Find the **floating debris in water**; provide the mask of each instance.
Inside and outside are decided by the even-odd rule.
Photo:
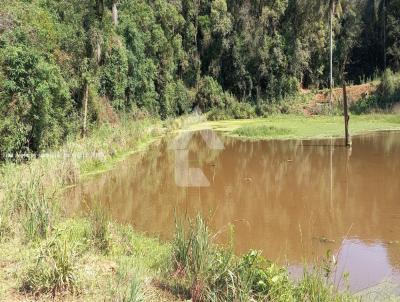
[[[316,239],[317,239],[322,243],[335,243],[336,241],[332,239],[328,239],[327,237],[322,236],[318,238],[313,237]]]

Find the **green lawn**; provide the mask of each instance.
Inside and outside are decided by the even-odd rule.
[[[308,117],[296,115],[278,115],[265,118],[238,120],[208,121],[190,126],[188,130],[197,130],[209,128],[222,132],[227,136],[251,138],[256,139],[298,139],[319,138],[340,137],[344,137],[344,119],[340,116],[316,116]],[[388,114],[372,114],[370,115],[358,115],[351,116],[349,127],[351,135],[366,133],[371,131],[386,130],[400,130],[400,115]]]

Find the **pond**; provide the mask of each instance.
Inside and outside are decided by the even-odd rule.
[[[138,230],[167,239],[172,239],[175,226],[175,217],[193,217],[198,213],[205,217],[221,243],[226,243],[233,225],[235,252],[240,254],[252,249],[261,250],[265,257],[285,265],[296,275],[305,264],[311,264],[324,258],[329,250],[335,255],[338,263],[334,279],[339,286],[344,286],[343,272],[348,272],[350,289],[355,292],[374,286],[386,280],[400,284],[400,132],[377,132],[355,137],[351,149],[344,148],[342,140],[327,139],[321,140],[252,141],[221,137],[224,150],[211,150],[200,133],[191,133],[187,151],[187,167],[200,169],[208,181],[208,186],[192,187],[181,187],[176,177],[177,165],[183,165],[177,158],[177,151],[170,148],[172,138],[167,138],[151,146],[147,152],[134,155],[110,171],[74,187],[68,194],[68,208],[75,211],[83,207],[82,200],[89,205],[95,201],[101,202],[111,213],[113,218],[124,223],[130,223]]]

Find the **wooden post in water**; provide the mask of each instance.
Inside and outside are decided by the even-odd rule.
[[[348,114],[348,104],[347,95],[346,84],[344,80],[343,83],[343,97],[344,113],[345,131],[345,145],[346,147],[350,147],[351,145],[348,127],[349,125],[349,120],[350,118]]]

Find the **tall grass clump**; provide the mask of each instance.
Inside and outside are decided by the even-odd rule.
[[[98,203],[95,203],[89,214],[90,224],[91,222],[90,238],[94,246],[104,253],[108,252],[110,245],[110,237],[109,226],[110,220],[109,215],[104,207]]]
[[[10,218],[7,214],[5,210],[1,209],[0,210],[0,242],[5,239],[7,238],[11,235],[12,231],[11,223]]]
[[[282,136],[287,136],[293,133],[293,131],[289,129],[285,128],[275,127],[276,126],[259,125],[261,126],[247,126],[241,127],[237,129],[233,132],[234,134],[239,136],[253,138],[257,138],[261,137],[270,138]]]
[[[21,229],[27,240],[33,240],[46,238],[50,232],[55,220],[56,212],[55,202],[56,196],[50,189],[46,188],[44,177],[39,169],[29,169],[23,170],[12,164],[3,175],[4,185],[4,198],[0,201],[2,206],[1,221],[7,221],[6,216],[15,217],[12,227],[16,231],[21,225]],[[14,167],[17,171],[15,172],[11,171]]]
[[[29,267],[23,275],[20,288],[21,292],[25,293],[29,293],[34,295],[49,294],[54,297],[59,293],[69,292],[73,294],[77,292],[78,288],[78,276],[77,269],[75,265],[77,258],[73,247],[68,244],[67,241],[63,241],[57,238],[53,238],[45,243],[40,249],[33,264]]]
[[[116,284],[113,286],[111,291],[112,301],[127,302],[141,302],[146,301],[147,296],[143,288],[142,282],[136,275],[136,271],[132,263],[126,261],[122,261],[119,266],[116,272]]]
[[[301,279],[297,285],[295,289],[295,295],[296,301],[313,301],[334,302],[338,302],[361,301],[361,298],[353,296],[346,292],[340,294],[337,287],[330,283],[328,278],[324,278],[320,268],[316,268],[313,270],[305,270]]]
[[[232,248],[222,248],[213,243],[213,236],[202,218],[199,215],[194,222],[190,222],[188,230],[185,231],[182,223],[178,223],[172,250],[172,257],[170,274],[175,282],[171,287],[179,293],[195,301],[248,301],[252,299],[262,299],[267,297],[272,287],[267,278],[273,273],[277,276],[282,273],[276,270],[260,257],[259,253],[254,251],[240,258],[234,256]],[[285,281],[289,282],[287,276]],[[263,270],[268,267],[271,269]]]
[[[23,226],[27,239],[34,240],[38,238],[43,239],[47,237],[51,230],[53,219],[52,205],[51,205],[49,200],[42,195],[38,195],[36,198],[28,202],[26,211],[25,216],[23,219]]]
[[[347,295],[338,293],[329,282],[327,277],[317,271],[305,274],[304,278],[298,283],[292,281],[286,268],[278,266],[262,257],[258,251],[252,251],[240,257],[234,255],[232,249],[220,247],[213,243],[213,236],[202,218],[198,216],[194,221],[189,221],[189,227],[185,230],[182,223],[177,223],[175,236],[172,247],[172,255],[165,281],[166,286],[180,295],[195,302],[200,301],[286,301],[290,302],[301,301],[319,302],[332,301],[354,301]]]

